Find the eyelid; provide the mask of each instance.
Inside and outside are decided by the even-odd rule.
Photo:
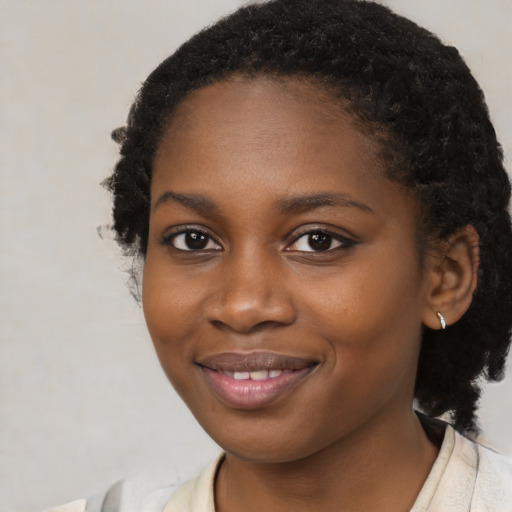
[[[309,225],[301,228],[292,235],[293,236],[292,240],[288,243],[286,249],[290,252],[301,252],[324,253],[328,253],[341,248],[349,248],[358,244],[359,242],[355,236],[350,234],[343,234],[336,230],[335,229],[320,225]],[[324,251],[303,251],[288,249],[290,246],[294,244],[304,236],[314,234],[317,233],[326,234],[341,243],[340,246]]]
[[[328,253],[336,250],[342,248],[346,249],[357,245],[359,242],[355,236],[351,234],[342,234],[336,229],[324,225],[312,224],[297,228],[287,237],[292,239],[285,247],[285,251],[294,252],[323,252]],[[160,237],[160,245],[170,246],[181,252],[190,252],[213,251],[223,250],[222,244],[218,240],[216,235],[212,234],[210,229],[200,225],[179,225],[166,230],[165,234]],[[341,245],[325,251],[301,251],[288,248],[294,244],[302,237],[307,235],[321,233],[329,236],[341,243]],[[188,233],[189,232],[195,232],[200,233],[208,237],[214,243],[218,245],[219,249],[209,249],[185,250],[176,248],[172,242],[179,235]]]
[[[160,238],[160,245],[169,246],[180,252],[190,252],[213,251],[222,250],[223,248],[216,236],[212,235],[211,230],[203,226],[195,225],[180,225],[166,230],[166,231]],[[220,248],[218,249],[209,249],[187,250],[179,249],[173,245],[173,241],[177,236],[191,232],[200,233],[206,236]]]

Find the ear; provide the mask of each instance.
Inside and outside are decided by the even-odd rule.
[[[441,329],[441,323],[438,312],[444,317],[447,326],[457,322],[469,308],[477,285],[477,272],[479,264],[479,237],[473,226],[469,225],[454,233],[447,241],[442,243],[428,263],[428,279],[426,301],[423,317],[423,324],[432,329]]]

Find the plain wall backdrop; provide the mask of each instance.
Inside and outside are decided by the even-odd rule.
[[[27,512],[90,495],[123,477],[157,468],[180,468],[184,475],[196,472],[219,450],[201,430],[167,382],[156,359],[138,307],[125,286],[124,264],[113,241],[100,239],[95,228],[109,223],[109,196],[98,184],[109,174],[116,158],[116,145],[109,139],[110,130],[123,124],[130,105],[142,81],[157,64],[196,31],[244,2],[231,0],[0,0],[0,512]],[[384,2],[427,27],[459,48],[485,91],[497,132],[511,162],[512,146],[512,68],[509,55],[512,47],[512,2],[508,0],[388,0]],[[503,382],[487,386],[480,412],[485,441],[512,455],[512,378]]]

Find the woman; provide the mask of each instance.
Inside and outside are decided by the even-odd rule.
[[[121,157],[108,184],[114,199],[114,229],[123,248],[143,261],[142,302],[148,328],[165,373],[203,427],[225,452],[195,480],[177,490],[171,487],[137,496],[127,509],[210,512],[306,510],[455,511],[511,510],[511,462],[465,438],[474,434],[479,377],[500,378],[509,344],[512,319],[512,233],[508,211],[510,183],[480,89],[455,49],[442,45],[435,36],[375,3],[346,0],[278,0],[242,9],[192,38],[153,72],[142,87],[125,126],[113,135],[121,144]],[[102,510],[128,506],[115,500],[119,486],[104,499]],[[448,412],[451,426],[433,418]]]

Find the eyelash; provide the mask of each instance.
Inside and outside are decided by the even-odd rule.
[[[184,226],[176,232],[163,236],[161,240],[161,244],[165,246],[169,246],[177,251],[185,253],[188,252],[192,253],[197,252],[203,253],[207,251],[211,251],[212,249],[205,248],[199,249],[183,249],[176,247],[175,243],[179,236],[185,235],[197,234],[206,238],[208,244],[212,242],[220,247],[220,244],[205,230],[199,228],[195,226]],[[220,249],[214,249],[216,251]]]
[[[292,242],[288,244],[285,250],[288,252],[307,253],[315,254],[330,253],[337,250],[350,249],[359,242],[340,234],[324,228],[310,228],[295,236]],[[175,250],[184,253],[202,253],[222,250],[221,244],[205,230],[194,226],[185,226],[176,232],[163,236],[161,240],[162,245],[171,247]],[[329,245],[332,245],[333,240],[340,244],[333,248],[329,247],[321,250],[309,250],[289,249],[295,245],[304,237],[309,237],[317,235],[329,237]],[[203,248],[193,249],[187,249],[176,247],[176,240],[181,236],[193,235],[193,234],[205,237],[207,246]],[[214,249],[206,247],[212,242],[219,247]],[[185,245],[188,242],[184,241]]]
[[[338,250],[348,249],[358,244],[355,240],[325,228],[311,228],[297,235],[296,235],[292,243],[287,246],[287,250],[291,252],[297,252],[317,254],[328,253]],[[332,248],[328,248],[324,250],[315,250],[307,251],[294,249],[290,249],[290,247],[298,243],[302,238],[314,236],[315,235],[323,235],[330,238],[330,242],[334,241],[339,242],[339,246]]]

